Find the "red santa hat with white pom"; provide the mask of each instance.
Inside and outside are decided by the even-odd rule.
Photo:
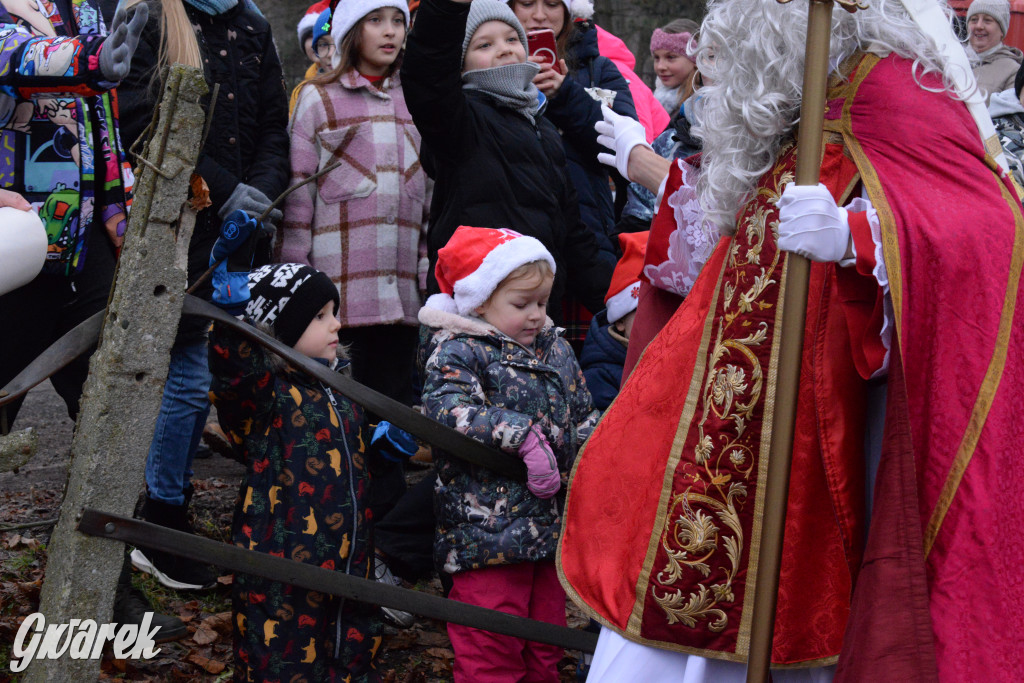
[[[444,247],[439,250],[435,270],[435,277],[441,292],[428,298],[426,307],[466,316],[486,302],[494,291],[512,271],[523,265],[537,261],[546,261],[554,274],[556,266],[553,257],[539,240],[510,230],[459,226]]]
[[[633,233],[620,233],[619,240],[623,255],[614,269],[609,289],[605,298],[607,317],[609,324],[616,322],[637,308],[640,285],[640,277],[644,262],[646,247],[650,231]]]

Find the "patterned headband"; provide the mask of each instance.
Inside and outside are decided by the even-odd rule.
[[[656,50],[663,49],[683,56],[695,62],[695,56],[689,52],[688,46],[692,36],[690,32],[676,33],[667,33],[656,27],[652,35],[650,45],[650,50],[652,54]]]

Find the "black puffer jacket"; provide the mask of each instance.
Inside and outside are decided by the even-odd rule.
[[[189,248],[189,285],[207,269],[210,251],[218,235],[221,222],[218,212],[240,181],[253,186],[273,200],[286,188],[289,176],[289,151],[287,131],[288,108],[280,62],[272,37],[269,23],[243,0],[222,15],[210,16],[184,2],[187,14],[197,32],[207,83],[220,85],[212,124],[196,168],[209,186],[212,206],[199,212]],[[132,147],[148,125],[158,101],[159,78],[154,78],[160,43],[160,3],[150,0],[150,17],[132,61],[131,71],[117,88],[120,108],[122,142],[126,150]],[[184,318],[179,332],[178,341],[197,341],[207,325],[199,318]],[[103,12],[109,23],[117,6],[117,0],[100,0]],[[198,291],[208,299],[212,292],[208,285]],[[135,149],[141,154],[142,141]]]
[[[493,99],[482,92],[462,90],[460,54],[469,6],[449,0],[424,0],[409,38],[401,74],[407,105],[423,141],[424,166],[436,181],[431,208],[428,248],[430,260],[428,294],[439,292],[432,273],[439,248],[443,247],[459,225],[512,229],[540,240],[555,258],[558,270],[547,310],[554,320],[561,319],[561,299],[567,287],[593,312],[601,310],[613,268],[599,258],[598,246],[591,231],[582,223],[559,132],[544,116],[538,116],[536,125],[516,111],[496,106]]]
[[[598,54],[597,30],[591,21],[573,22],[567,61],[571,70],[559,90],[549,101],[546,115],[560,130],[567,155],[570,174],[578,196],[580,213],[584,222],[595,234],[602,256],[613,268],[619,257],[618,245],[612,236],[615,224],[614,202],[609,184],[610,174],[618,174],[597,161],[597,155],[606,150],[598,144],[594,124],[602,120],[601,103],[608,104],[616,113],[636,119],[637,115],[627,81],[609,59]]]

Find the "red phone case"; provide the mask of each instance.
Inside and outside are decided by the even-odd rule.
[[[555,37],[554,32],[550,29],[541,29],[527,33],[528,47],[529,56],[538,56],[545,62],[550,64],[558,73],[562,73],[560,68]]]

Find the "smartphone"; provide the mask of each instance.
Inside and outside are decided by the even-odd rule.
[[[561,73],[554,31],[550,29],[541,29],[527,32],[528,48],[528,52],[530,56],[536,56],[540,58],[542,62],[549,64],[559,73]]]

